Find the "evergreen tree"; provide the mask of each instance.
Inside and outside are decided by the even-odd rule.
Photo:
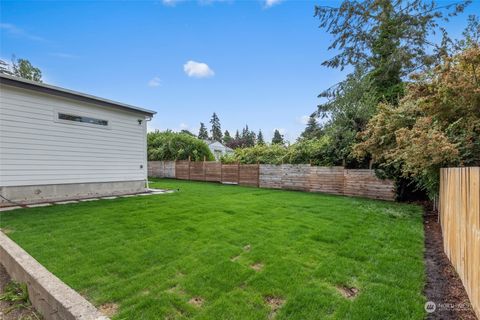
[[[239,131],[237,128],[235,136],[235,140],[240,140],[240,136]]]
[[[0,73],[6,74],[9,75],[13,75],[13,72],[11,70],[11,66],[6,62],[2,60],[0,60]]]
[[[208,134],[207,128],[205,127],[204,123],[201,122],[198,136],[199,139],[205,140],[209,139]]]
[[[215,112],[214,112],[210,121],[210,122],[212,126],[211,128],[212,140],[220,142],[222,141],[222,133],[221,128],[220,121],[218,117]]]
[[[310,139],[319,138],[321,134],[321,130],[317,122],[316,116],[312,114],[309,118],[307,125],[304,131],[302,132],[301,137],[306,139]]]
[[[260,129],[259,132],[257,136],[257,144],[260,145],[265,145],[265,143],[262,132]]]
[[[223,143],[225,144],[229,144],[233,139],[230,134],[228,130],[225,130],[223,137]]]
[[[322,63],[324,66],[343,69],[348,66],[353,66],[357,69],[362,69],[370,76],[379,101],[385,101],[396,105],[403,94],[404,85],[401,80],[414,71],[418,72],[419,68],[428,68],[438,61],[446,52],[446,47],[450,40],[439,22],[464,11],[471,1],[463,1],[455,2],[445,5],[439,5],[435,0],[413,0],[405,1],[383,0],[371,0],[357,1],[345,0],[337,7],[329,5],[315,7],[315,15],[320,21],[320,28],[323,28],[333,36],[333,40],[328,49],[336,50],[336,55]],[[430,41],[429,37],[438,31],[442,32],[443,38],[438,44]]]
[[[272,139],[272,144],[279,144],[283,145],[285,143],[283,135],[281,135],[278,129],[275,129],[273,138]]]

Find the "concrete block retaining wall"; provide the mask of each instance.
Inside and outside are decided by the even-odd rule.
[[[4,233],[0,232],[0,262],[5,268],[12,279],[18,282],[26,284],[28,289],[30,301],[37,311],[47,320],[108,320],[108,318],[102,315],[93,305],[51,273],[20,247],[5,235]]]

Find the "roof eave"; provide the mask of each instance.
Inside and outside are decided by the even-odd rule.
[[[0,83],[16,87],[62,97],[71,99],[83,102],[92,103],[99,105],[121,109],[139,113],[152,117],[156,112],[151,110],[140,108],[126,104],[94,96],[63,88],[33,81],[12,76],[4,74],[0,74]]]

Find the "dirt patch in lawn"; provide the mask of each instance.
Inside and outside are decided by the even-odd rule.
[[[354,287],[341,286],[337,286],[336,288],[342,295],[343,296],[348,299],[352,299],[356,297],[359,291],[359,289]]]
[[[255,263],[251,265],[250,264],[250,268],[256,271],[256,272],[260,272],[263,268],[265,266],[261,263]]]
[[[204,299],[203,299],[200,297],[195,297],[191,298],[188,302],[190,304],[196,307],[201,307],[204,303]]]
[[[244,251],[246,252],[250,252],[251,250],[251,245],[247,244],[249,245],[245,245],[243,248]]]
[[[35,310],[29,303],[25,304],[21,302],[12,302],[8,301],[0,300],[0,319],[5,320],[13,320],[22,319],[26,320],[43,319],[43,317],[38,313]],[[4,295],[6,286],[11,282],[11,279],[4,267],[0,263],[0,296]]]
[[[118,305],[114,303],[108,303],[104,304],[99,307],[99,311],[104,315],[108,317],[113,317],[118,311]]]
[[[443,242],[440,224],[437,222],[438,216],[426,207],[424,218],[425,244],[425,258],[427,281],[425,288],[425,294],[428,301],[432,301],[436,304],[436,308],[434,312],[428,314],[427,319],[431,320],[444,319],[454,319],[475,320],[477,319],[472,308],[465,290],[458,275],[445,254],[443,250]]]
[[[12,231],[12,230],[4,228],[0,228],[0,231],[7,235],[11,233]]]
[[[269,314],[268,319],[274,319],[279,309],[284,305],[285,301],[285,300],[279,297],[267,296],[265,299],[265,303],[270,307],[271,311]]]

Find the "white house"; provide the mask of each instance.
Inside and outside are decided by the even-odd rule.
[[[213,154],[216,160],[220,160],[220,157],[224,155],[230,154],[234,152],[233,149],[230,148],[217,141],[211,140],[204,140],[204,141],[208,146],[210,150]]]
[[[156,112],[49,85],[0,74],[0,206],[10,205],[14,202],[26,203],[104,195],[136,193],[145,191],[147,179],[146,123]]]

